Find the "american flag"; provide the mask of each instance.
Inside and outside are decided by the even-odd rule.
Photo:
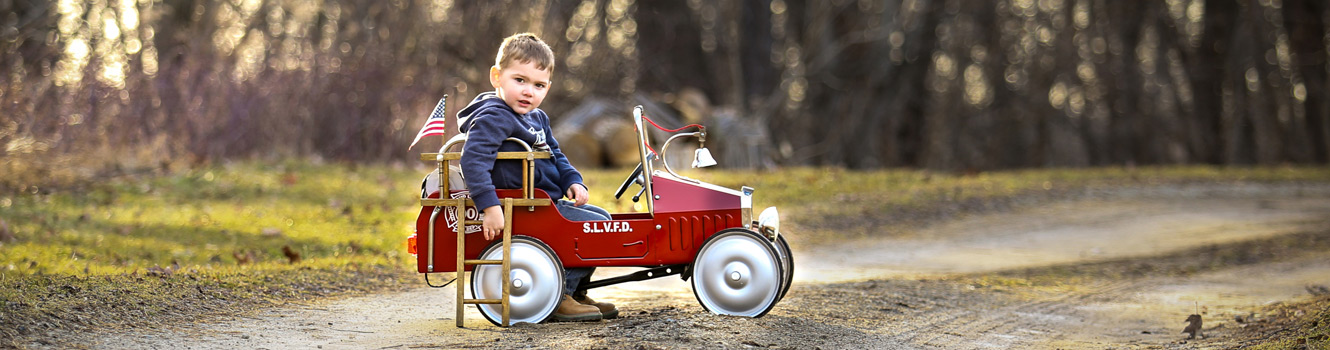
[[[442,135],[446,134],[446,102],[447,96],[446,93],[439,102],[409,147],[408,150],[416,145],[422,139],[427,136]]]

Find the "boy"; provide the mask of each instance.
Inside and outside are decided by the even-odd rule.
[[[522,184],[521,161],[495,162],[498,151],[525,151],[519,144],[502,142],[509,137],[521,139],[537,151],[552,152],[552,159],[538,159],[535,164],[534,187],[546,191],[555,202],[557,210],[566,218],[575,221],[610,220],[609,212],[588,204],[588,190],[582,183],[582,176],[567,160],[552,135],[548,116],[538,108],[549,89],[555,58],[549,46],[533,34],[521,33],[506,38],[500,46],[495,65],[490,68],[489,78],[494,91],[480,94],[458,114],[459,131],[468,134],[460,164],[472,199],[483,212],[483,235],[488,241],[498,237],[504,228],[504,216],[495,188],[520,188]],[[587,282],[594,268],[579,268],[566,270],[564,296],[553,315],[559,321],[589,321],[617,317],[618,311],[612,304],[596,302],[585,296],[585,290],[578,290],[579,286]]]

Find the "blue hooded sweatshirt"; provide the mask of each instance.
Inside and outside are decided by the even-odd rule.
[[[552,135],[549,118],[541,109],[535,109],[524,115],[517,115],[494,91],[480,94],[467,106],[458,113],[458,130],[468,135],[461,160],[461,167],[471,198],[480,210],[500,204],[495,188],[516,189],[522,187],[522,160],[496,160],[497,152],[526,151],[522,146],[510,141],[504,142],[507,138],[512,137],[523,140],[535,151],[547,151],[552,153],[552,159],[535,159],[534,188],[545,191],[554,201],[560,199],[568,188],[583,181],[581,174],[570,164]]]

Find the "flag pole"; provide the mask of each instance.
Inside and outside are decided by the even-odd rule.
[[[443,117],[446,121],[448,115],[447,110],[446,101],[448,97],[448,93],[445,93],[442,98],[442,101],[439,103],[442,105],[443,113]],[[448,135],[446,127],[444,132],[440,134],[441,139],[441,147],[447,143]],[[441,149],[440,152],[447,151]]]

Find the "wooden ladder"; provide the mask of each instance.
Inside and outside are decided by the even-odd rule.
[[[527,206],[529,211],[538,206],[548,206],[552,204],[549,199],[533,199],[534,167],[534,159],[548,159],[552,157],[551,152],[539,151],[532,151],[529,145],[519,139],[510,138],[505,141],[514,141],[526,148],[527,152],[498,152],[495,160],[523,160],[523,198],[501,198],[505,222],[502,234],[502,258],[498,260],[466,259],[465,227],[469,225],[482,225],[483,221],[465,219],[466,207],[475,205],[471,198],[443,198],[449,191],[449,177],[447,173],[450,163],[461,158],[461,152],[445,152],[451,145],[465,140],[464,136],[448,141],[441,149],[439,153],[421,153],[421,160],[433,160],[437,162],[440,188],[440,198],[421,198],[422,206],[455,206],[458,219],[455,232],[457,241],[456,248],[456,327],[464,327],[464,304],[501,304],[501,326],[506,327],[510,326],[510,294],[511,283],[505,279],[511,275],[511,247],[514,206]],[[505,276],[500,299],[485,299],[465,298],[466,267],[480,265],[501,265],[501,276]],[[433,221],[431,224],[427,261],[433,263]]]

